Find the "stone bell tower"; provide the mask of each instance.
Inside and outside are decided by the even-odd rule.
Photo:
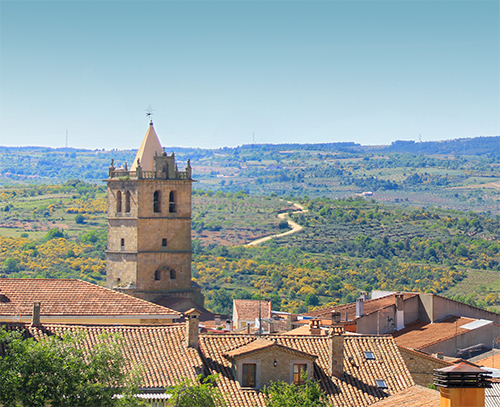
[[[124,167],[116,168],[112,160],[107,181],[108,208],[107,287],[153,302],[159,302],[169,297],[186,297],[203,306],[203,298],[200,287],[193,285],[191,278],[191,201],[192,183],[191,168],[189,160],[184,171],[178,171],[174,153],[167,155],[163,150],[151,120],[150,125],[131,168]]]

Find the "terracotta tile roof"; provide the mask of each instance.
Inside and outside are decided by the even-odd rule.
[[[365,335],[345,336],[344,353],[345,374],[340,378],[327,375],[329,337],[273,335],[270,337],[281,345],[303,352],[319,356],[315,363],[315,377],[320,380],[322,388],[334,404],[338,406],[365,406],[370,405],[379,400],[414,385],[413,380],[405,365],[393,340],[390,336],[371,336]],[[228,401],[231,406],[254,406],[265,407],[264,400],[261,392],[254,390],[241,390],[238,383],[234,379],[230,362],[224,356],[228,351],[255,341],[257,337],[250,335],[242,335],[229,334],[220,336],[206,335],[200,335],[200,350],[205,363],[211,373],[221,373],[221,381],[220,385],[222,392],[228,395]],[[378,389],[375,384],[375,379],[385,379],[389,389]],[[362,351],[372,351],[375,355],[375,360],[366,360]]]
[[[185,324],[175,324],[168,326],[112,326],[43,324],[39,327],[32,327],[27,324],[2,324],[12,329],[24,329],[26,333],[35,337],[48,334],[60,335],[65,331],[83,330],[88,333],[88,344],[94,344],[101,333],[120,333],[124,339],[123,351],[131,366],[136,363],[144,369],[143,388],[159,389],[171,386],[186,377],[194,379],[198,373],[221,373],[219,385],[227,400],[229,406],[240,407],[265,407],[262,393],[256,390],[242,390],[233,375],[230,361],[223,355],[234,349],[250,345],[259,339],[252,335],[227,334],[223,335],[199,334],[199,351],[185,346]],[[388,336],[355,335],[345,336],[344,349],[344,374],[338,378],[328,374],[330,339],[327,337],[273,335],[269,337],[279,345],[296,351],[318,356],[314,364],[314,376],[319,380],[323,389],[334,405],[348,407],[367,406],[415,385],[392,337]],[[383,379],[387,384],[388,389],[378,389],[375,384],[375,379]],[[370,351],[374,353],[375,359],[366,360],[363,351]]]
[[[229,351],[225,352],[224,356],[229,359],[234,359],[241,356],[275,347],[283,351],[295,354],[299,356],[315,359],[318,355],[313,355],[309,353],[300,351],[296,349],[287,347],[279,344],[275,341],[271,339],[262,338],[258,338],[258,339],[245,345],[241,346]]]
[[[488,356],[483,358],[479,359],[477,357],[472,359],[472,360],[476,365],[493,368],[500,368],[500,353],[496,348],[496,351],[494,355],[492,355],[492,352],[488,352]]]
[[[147,318],[155,318],[181,316],[178,312],[168,308],[80,280],[74,279],[32,279],[0,278],[0,315],[5,316],[19,315],[24,316],[31,316],[33,308],[33,302],[37,301],[41,302],[41,316],[47,316],[143,316]]]
[[[346,310],[350,321],[356,318],[356,302],[351,303],[334,307],[325,308],[305,313],[300,315],[318,318],[319,317],[331,318],[331,312],[335,310],[341,313],[342,321],[344,318]],[[364,300],[364,315],[368,315],[388,307],[395,304],[396,298],[396,294],[391,294],[376,299]],[[404,301],[419,295],[417,293],[402,293]]]
[[[312,333],[311,334],[311,329],[309,325],[303,325],[291,330],[287,332],[283,332],[283,335],[318,335],[318,334]],[[319,335],[323,335],[327,335],[333,331],[335,333],[339,333],[343,332],[343,328],[340,326],[333,326],[335,327],[327,326],[322,326],[321,331],[320,331]]]
[[[259,317],[259,305],[261,310],[261,318],[271,318],[271,301],[247,300],[233,300],[234,302],[233,306],[236,313],[238,319],[249,320],[254,320]]]
[[[431,324],[429,323],[417,322],[409,325],[403,329],[392,334],[398,346],[420,350],[432,345],[471,331],[466,329],[460,327],[475,320],[474,319],[462,317],[453,316],[442,321]]]
[[[142,326],[80,325],[44,324],[34,328],[28,324],[1,323],[9,329],[24,329],[28,335],[38,338],[43,335],[60,335],[64,332],[82,331],[87,333],[86,341],[89,347],[97,343],[99,335],[103,333],[114,334],[120,334],[124,340],[123,353],[130,366],[139,365],[143,371],[142,388],[163,388],[174,385],[184,378],[196,379],[197,375],[203,373],[203,364],[197,350],[185,346],[185,324],[177,324],[156,326],[146,325]]]
[[[373,404],[372,407],[440,407],[440,392],[438,391],[427,388],[417,385],[416,385],[402,391],[399,393],[391,397]]]

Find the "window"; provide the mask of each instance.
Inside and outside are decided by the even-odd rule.
[[[364,355],[367,360],[374,360],[375,358],[374,353],[370,351],[363,351]]]
[[[117,191],[116,196],[116,212],[121,212],[122,210],[122,195],[121,191]]]
[[[158,190],[154,192],[153,199],[153,209],[155,213],[160,213],[161,211],[161,191]]]
[[[122,250],[123,248],[124,250],[125,243],[125,239],[123,238],[121,238],[121,242],[120,242]]]
[[[294,364],[293,367],[293,383],[296,385],[300,385],[304,384],[305,380],[303,376],[307,375],[307,364]],[[305,371],[305,375],[304,374]]]
[[[125,196],[125,212],[130,212],[130,202],[131,196],[130,191],[126,191]]]
[[[160,270],[156,270],[154,274],[154,279],[155,281],[159,281],[161,278],[161,274]]]
[[[176,271],[174,270],[170,270],[170,278],[171,280],[176,279]]]
[[[381,379],[376,379],[375,382],[376,382],[376,386],[381,389],[386,389],[388,388],[386,383],[385,380]]]
[[[256,386],[256,364],[252,363],[253,364],[244,364],[246,363],[242,364],[242,387],[250,387],[255,388]]]
[[[162,247],[167,247],[167,238],[162,238]]]
[[[171,213],[175,213],[176,211],[176,195],[175,191],[171,191],[169,195],[169,212]]]

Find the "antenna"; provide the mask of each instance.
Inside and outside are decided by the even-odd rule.
[[[421,133],[419,133],[419,140],[420,144],[422,141],[421,137]]]
[[[146,116],[150,118],[150,124],[153,124],[152,116],[154,111],[154,108],[153,110],[150,104],[146,110]]]
[[[65,147],[68,148],[68,131],[66,128],[66,140]]]
[[[253,144],[255,144],[255,132],[253,132]]]

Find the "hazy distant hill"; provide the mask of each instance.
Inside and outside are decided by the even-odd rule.
[[[433,142],[394,141],[390,146],[363,146],[353,143],[291,144],[254,144],[231,148],[210,149],[166,147],[166,151],[175,151],[180,167],[190,158],[194,175],[198,181],[193,187],[198,189],[236,193],[241,190],[247,193],[268,195],[274,193],[279,196],[300,196],[342,198],[359,194],[371,193],[374,199],[406,206],[438,206],[444,208],[496,213],[500,213],[500,137],[480,137],[476,138]],[[11,184],[25,184],[58,183],[75,178],[102,185],[102,180],[107,178],[108,168],[113,158],[116,166],[130,166],[137,150],[90,150],[66,148],[24,147],[0,147],[0,183],[7,186]]]

